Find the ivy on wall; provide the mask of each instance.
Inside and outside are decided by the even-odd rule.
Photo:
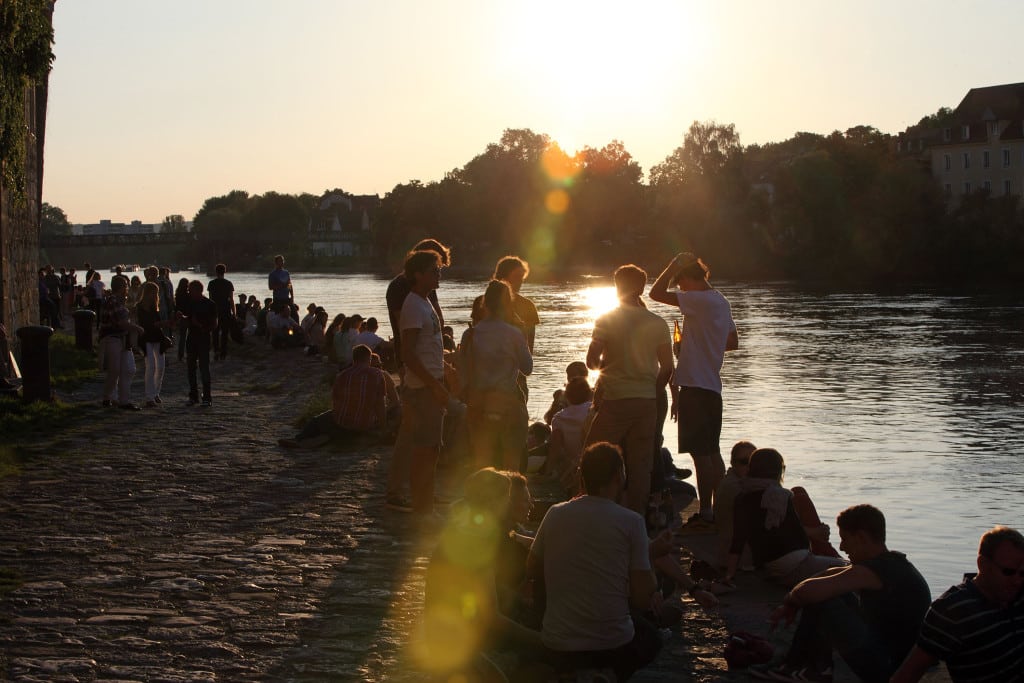
[[[54,56],[52,50],[53,32],[51,20],[52,0],[0,0],[0,162],[2,166],[3,184],[9,190],[13,201],[24,202],[27,127],[25,101],[25,89],[46,80]]]

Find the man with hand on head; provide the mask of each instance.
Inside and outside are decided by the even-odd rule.
[[[672,389],[672,417],[678,421],[678,451],[690,453],[694,461],[699,499],[699,511],[686,523],[691,531],[714,531],[713,502],[714,493],[726,472],[720,449],[722,418],[722,383],[720,374],[725,352],[739,348],[738,335],[728,300],[709,284],[709,268],[693,254],[685,253],[675,256],[651,287],[650,296],[652,300],[678,307],[684,317],[681,341]],[[669,284],[677,285],[678,291],[669,293]]]

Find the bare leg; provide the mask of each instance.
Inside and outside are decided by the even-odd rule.
[[[700,515],[711,521],[713,515],[712,506],[714,493],[723,479],[725,472],[724,461],[719,453],[701,455],[691,454],[695,467],[699,500]]]

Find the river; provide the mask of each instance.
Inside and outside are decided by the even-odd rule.
[[[730,300],[740,335],[740,350],[727,355],[723,370],[724,394],[723,453],[742,437],[779,450],[787,460],[785,484],[806,486],[837,541],[834,518],[845,506],[865,502],[878,506],[887,516],[889,547],[905,552],[922,571],[936,596],[974,567],[979,535],[998,522],[1024,530],[1021,499],[1024,488],[1024,429],[1024,294],[953,295],[927,289],[889,294],[815,291],[785,283],[716,283]],[[542,416],[570,361],[584,359],[595,317],[616,304],[608,279],[586,278],[574,282],[538,283],[527,280],[522,293],[534,301],[540,313],[529,405],[533,418]],[[384,296],[387,280],[364,274],[292,274],[297,302],[304,307],[310,300],[325,307],[332,318],[339,312],[378,317],[384,338],[390,334]],[[485,288],[483,282],[443,279],[437,295],[458,339],[468,322],[471,300]],[[261,300],[267,296],[266,274],[228,273],[237,293],[256,294]],[[653,301],[649,306],[671,322],[679,313]],[[676,431],[671,423],[665,429],[666,444],[675,452]],[[690,466],[689,455],[676,456],[679,466]]]

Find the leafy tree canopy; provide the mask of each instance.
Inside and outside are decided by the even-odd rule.
[[[40,211],[40,228],[42,237],[64,236],[68,236],[72,234],[72,230],[71,225],[64,211],[59,207],[43,202]]]

